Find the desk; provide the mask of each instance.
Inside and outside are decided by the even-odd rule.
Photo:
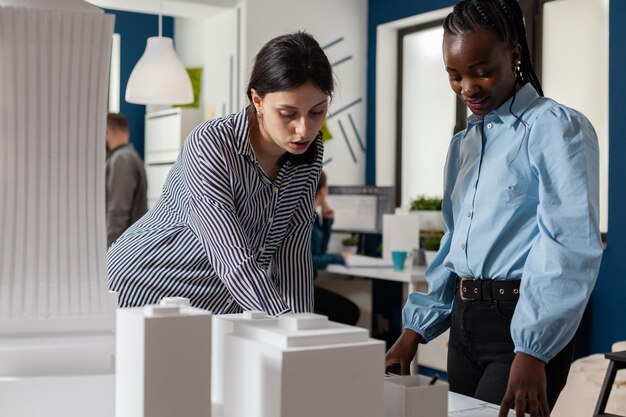
[[[499,411],[499,406],[497,405],[486,403],[484,401],[452,392],[448,392],[448,417],[498,417]],[[221,404],[213,403],[211,416],[216,417],[223,417],[223,408]],[[515,417],[515,413],[513,411],[509,412],[509,417]]]
[[[341,265],[328,265],[326,272],[340,275],[392,281],[403,283],[403,304],[407,299],[409,294],[416,291],[428,292],[428,284],[425,278],[425,267],[415,267],[407,268],[402,271],[397,271],[390,267],[348,267]],[[417,373],[417,364],[438,370],[446,371],[447,367],[447,344],[449,336],[449,330],[426,345],[421,344],[414,360],[412,363],[411,368],[413,374]]]
[[[389,267],[348,267],[341,265],[329,265],[326,269],[327,272],[344,275],[399,282],[403,282],[403,300],[407,299],[409,294],[416,291],[428,291],[428,285],[425,279],[425,267],[414,267],[401,271],[397,271]]]

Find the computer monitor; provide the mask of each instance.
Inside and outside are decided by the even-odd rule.
[[[334,211],[334,219],[333,230],[337,232],[362,233],[369,233],[378,234],[382,233],[382,219],[384,214],[394,213],[395,204],[395,187],[361,186],[329,186],[328,202]]]

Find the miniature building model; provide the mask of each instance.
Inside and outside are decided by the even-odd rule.
[[[328,321],[327,317],[313,314],[287,314],[271,320],[247,320],[237,321],[231,334],[226,335],[224,363],[224,417],[344,417],[350,415],[365,417],[379,417],[383,415],[384,342],[368,338],[367,330]]]
[[[211,399],[212,403],[213,417],[219,417],[223,416],[225,369],[224,365],[225,359],[229,352],[225,351],[225,344],[226,336],[234,332],[234,328],[238,323],[253,320],[278,320],[268,316],[263,312],[253,311],[248,311],[240,314],[234,314],[214,315],[212,322],[212,348],[211,352],[212,364],[211,368],[212,372]]]
[[[95,416],[106,415],[107,407],[82,410],[77,395],[91,395],[91,407],[104,399],[106,403],[113,399],[113,358],[116,297],[107,290],[105,257],[106,249],[104,185],[105,138],[109,68],[114,17],[81,0],[0,0],[0,210],[0,393],[0,415]],[[94,390],[84,390],[90,383]]]
[[[211,315],[207,311],[190,307],[183,307],[178,303],[166,303],[162,305],[133,308],[117,309],[116,388],[116,417],[134,417],[211,416]]]
[[[385,378],[384,383],[384,394],[385,408],[384,417],[448,417],[448,384],[442,381],[433,379],[420,375],[409,375],[407,376],[394,376]]]

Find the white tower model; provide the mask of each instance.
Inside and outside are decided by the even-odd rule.
[[[225,351],[226,338],[228,334],[232,334],[236,325],[241,322],[255,320],[278,320],[258,311],[248,311],[238,314],[234,314],[214,315],[212,322],[212,345],[211,356],[212,364],[211,369],[212,375],[211,396],[213,417],[219,417],[223,416],[224,389],[225,377],[225,373],[232,371],[229,369],[225,369],[225,359],[229,352]]]
[[[104,170],[108,79],[114,17],[80,0],[0,0],[0,415],[100,416],[113,409],[113,360],[116,299],[107,291],[105,256],[106,252]],[[96,383],[100,391],[89,397],[88,386]],[[93,402],[89,411],[79,409],[82,400]]]
[[[211,417],[211,315],[207,311],[190,307],[187,299],[174,300],[162,300],[161,305],[132,308],[117,309],[116,387],[116,417]]]
[[[225,336],[223,417],[343,417],[347,416],[378,417],[383,415],[384,342],[368,338],[367,330],[328,321],[327,317],[313,314],[288,314],[273,320],[244,320],[235,322],[232,334]]]

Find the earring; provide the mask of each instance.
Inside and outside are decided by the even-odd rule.
[[[262,118],[263,116],[263,115],[262,111],[257,109],[257,116],[258,118]]]

